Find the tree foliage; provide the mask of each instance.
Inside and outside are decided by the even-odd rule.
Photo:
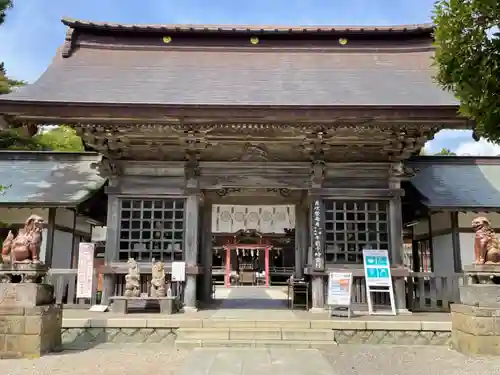
[[[8,78],[6,70],[3,62],[0,62],[0,95],[10,93],[13,89],[17,87],[24,86],[26,83],[23,81],[16,80]]]
[[[67,126],[59,126],[52,129],[40,132],[32,137],[26,135],[24,129],[7,129],[0,132],[0,149],[15,150],[48,151],[58,151],[77,152],[84,151],[83,143],[80,137],[76,134],[75,130]]]
[[[0,0],[0,25],[5,21],[6,13],[7,10],[13,7],[13,1],[11,0]]]
[[[44,150],[78,152],[84,151],[84,146],[81,138],[77,135],[75,130],[67,126],[59,126],[49,130],[41,132],[34,137],[34,141],[38,143]]]
[[[433,155],[448,156],[456,156],[456,153],[452,152],[451,150],[446,148],[443,148],[438,152]]]
[[[500,140],[500,39],[500,0],[437,0],[433,20],[436,26],[435,36],[436,44],[435,64],[438,68],[437,81],[445,89],[453,92],[461,104],[461,112],[475,121],[476,125],[475,133],[476,137],[480,136],[492,141]]]

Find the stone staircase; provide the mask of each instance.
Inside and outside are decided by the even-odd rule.
[[[213,325],[208,328],[206,323],[202,328],[179,328],[176,333],[176,337],[175,346],[181,348],[206,347],[277,347],[300,348],[318,348],[328,346],[336,345],[334,338],[334,329],[324,329],[307,327],[303,321],[255,321],[233,320],[224,320],[212,321]]]

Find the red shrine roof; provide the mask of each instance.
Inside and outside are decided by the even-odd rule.
[[[432,24],[378,27],[292,26],[150,25],[128,25],[63,19],[63,23],[68,26],[66,42],[46,71],[37,82],[18,91],[0,98],[0,114],[3,104],[34,102],[44,103],[136,105],[255,106],[445,106],[455,107],[459,105],[452,95],[441,90],[433,81],[434,70],[431,66],[433,53]]]

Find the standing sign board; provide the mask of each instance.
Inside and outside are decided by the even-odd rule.
[[[375,312],[373,308],[372,293],[389,293],[391,306],[391,314],[396,316],[396,311],[394,293],[389,260],[388,251],[386,250],[379,250],[365,249],[363,252],[363,259],[365,274],[369,314],[387,314],[387,312]]]
[[[172,262],[172,271],[171,275],[172,281],[177,282],[184,282],[185,280],[185,272],[186,274],[185,268],[186,270],[185,262],[177,261],[176,262]]]
[[[77,285],[76,298],[92,298],[92,293],[94,282],[97,282],[94,277],[94,264],[95,244],[91,243],[83,243],[83,242],[79,244],[78,260],[77,277]]]
[[[330,308],[330,312],[333,313],[333,310],[339,307],[347,308],[349,319],[351,316],[352,276],[352,273],[347,272],[343,273],[331,272],[333,273],[329,273],[328,283],[328,287],[327,304]]]

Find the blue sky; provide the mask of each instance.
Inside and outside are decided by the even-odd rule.
[[[250,1],[236,0],[141,0],[14,0],[14,9],[8,13],[7,20],[0,28],[0,61],[4,61],[10,77],[33,82],[38,78],[50,63],[58,47],[64,42],[65,28],[59,21],[64,16],[89,20],[128,23],[261,24],[300,25],[389,25],[423,23],[430,21],[434,0],[254,0]],[[469,132],[456,132],[444,131],[426,146],[430,152],[438,151],[442,146],[466,153],[491,153],[500,154],[500,151],[485,142],[473,143]]]

